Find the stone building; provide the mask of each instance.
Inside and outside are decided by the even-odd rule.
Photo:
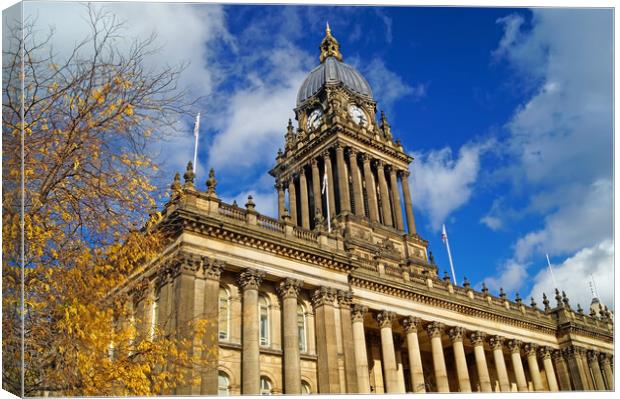
[[[217,197],[215,175],[212,169],[204,191],[196,188],[190,164],[181,183],[178,173],[172,185],[172,197],[161,212],[161,221],[172,227],[171,244],[159,259],[130,281],[146,293],[136,298],[136,310],[146,323],[159,324],[168,319],[164,328],[180,335],[193,334],[182,323],[203,315],[213,322],[206,327],[215,354],[209,366],[195,372],[200,383],[176,388],[175,394],[256,394],[450,392],[613,390],[613,324],[608,310],[585,314],[581,308],[573,310],[566,295],[556,290],[553,301],[544,298],[542,305],[509,299],[503,291],[497,297],[484,288],[475,291],[466,280],[461,286],[439,275],[433,259],[427,252],[428,242],[417,234],[408,180],[411,158],[404,150],[383,113],[378,116],[370,85],[358,71],[344,63],[337,41],[328,30],[320,46],[320,64],[310,72],[298,93],[295,111],[298,128],[289,120],[283,150],[279,150],[272,171],[278,196],[278,219],[259,214],[250,196],[244,207],[224,203]]]

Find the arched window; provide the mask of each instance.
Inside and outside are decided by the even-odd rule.
[[[259,298],[259,312],[260,334],[260,346],[269,346],[270,342],[269,315],[269,301],[265,296],[261,295]]]
[[[260,379],[260,395],[271,395],[272,393],[272,385],[270,381],[267,377],[261,376]]]
[[[229,378],[227,374],[221,371],[218,374],[218,395],[221,396],[228,396],[229,394],[230,382]]]
[[[230,318],[230,300],[229,295],[227,290],[223,288],[220,288],[219,295],[219,340],[229,340]]]
[[[307,382],[302,380],[301,383],[301,394],[304,395],[309,395],[312,393],[311,390],[310,384]]]
[[[297,308],[297,325],[299,340],[299,348],[301,352],[307,352],[306,337],[306,321],[305,310],[303,305],[299,304]]]

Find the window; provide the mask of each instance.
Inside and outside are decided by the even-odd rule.
[[[270,381],[267,377],[261,376],[260,381],[260,395],[271,395],[272,393],[272,386]]]
[[[311,388],[309,383],[305,381],[302,381],[301,384],[301,395],[309,395],[313,392],[311,392]]]
[[[230,310],[230,300],[229,295],[227,290],[223,288],[220,288],[219,295],[219,337],[220,340],[229,340]]]
[[[301,352],[307,352],[306,341],[306,323],[305,310],[302,305],[298,305],[297,310],[297,325],[299,340],[299,348]]]
[[[260,334],[260,346],[269,346],[270,342],[269,329],[269,302],[265,296],[260,296],[259,301],[259,312]]]
[[[227,374],[221,371],[218,374],[218,395],[221,396],[228,396],[229,394],[229,389],[230,385],[229,378]]]

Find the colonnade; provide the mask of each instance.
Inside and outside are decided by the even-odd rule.
[[[417,392],[457,390],[461,392],[526,391],[613,390],[613,357],[608,354],[573,346],[557,349],[498,335],[488,335],[481,331],[470,331],[460,326],[448,326],[436,321],[426,321],[414,316],[397,314],[386,309],[373,309],[354,303],[351,292],[323,286],[311,289],[314,317],[314,337],[317,354],[318,393],[370,393],[379,381],[387,393]],[[201,268],[188,265],[162,275],[159,284],[158,321],[177,321],[172,325],[166,322],[166,332],[179,328],[178,334],[189,337],[184,325],[186,318],[197,312],[204,313],[211,320],[218,320],[217,300],[223,266],[216,262],[204,260]],[[244,269],[236,276],[242,297],[241,316],[241,393],[258,394],[260,390],[259,294],[265,273],[254,269]],[[281,299],[281,312],[283,392],[289,394],[301,394],[301,367],[297,311],[303,284],[299,279],[285,278],[274,284]],[[177,387],[177,394],[214,394],[217,386],[217,351],[212,366],[200,372],[201,382],[199,386]],[[209,324],[204,344],[217,346],[217,325]],[[202,291],[202,303],[197,303],[192,294],[197,290]],[[467,363],[466,344],[468,349],[471,366]],[[166,317],[176,312],[177,317]]]
[[[415,223],[408,180],[409,171],[405,169],[401,170],[354,148],[337,144],[332,148],[324,150],[319,157],[313,158],[277,183],[279,218],[284,215],[286,207],[286,195],[288,191],[288,209],[293,223],[307,229],[313,228],[317,217],[326,218],[328,208],[331,216],[342,213],[352,213],[361,217],[367,217],[371,222],[380,223],[404,232],[406,219],[409,234],[415,233]],[[322,193],[323,175],[327,174],[327,199]],[[404,220],[402,202],[404,202]]]

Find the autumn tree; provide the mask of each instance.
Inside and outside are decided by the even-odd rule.
[[[155,36],[123,45],[124,26],[114,15],[88,6],[85,10],[91,33],[66,54],[57,54],[52,46],[53,32],[43,36],[34,19],[27,21],[11,31],[10,44],[3,52],[3,387],[17,394],[39,395],[45,392],[58,395],[147,395],[165,392],[183,381],[185,374],[166,365],[191,363],[182,347],[188,343],[151,331],[142,334],[131,321],[131,299],[125,294],[110,296],[110,292],[124,283],[130,275],[156,256],[165,243],[165,226],[146,228],[148,216],[157,201],[158,187],[153,183],[159,167],[149,154],[153,144],[191,108],[186,95],[176,84],[183,67],[148,68],[147,61],[154,53]]]

